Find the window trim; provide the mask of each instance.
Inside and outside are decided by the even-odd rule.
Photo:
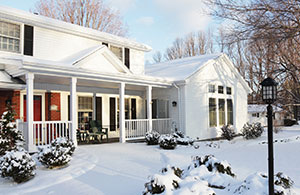
[[[23,54],[23,41],[24,31],[23,33],[24,28],[24,24],[19,22],[9,20],[1,18],[0,21],[7,22],[5,23],[10,23],[16,25],[18,25],[20,28],[19,39],[15,37],[12,37],[8,35],[2,35],[1,33],[1,36],[4,36],[8,38],[17,39],[19,40],[19,49],[18,51],[2,50],[0,48],[0,52],[6,52],[18,54]]]

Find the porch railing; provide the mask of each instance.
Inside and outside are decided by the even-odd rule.
[[[50,144],[52,140],[61,137],[71,138],[71,121],[33,121],[33,144],[37,146]]]
[[[170,118],[166,118],[162,119],[152,119],[152,129],[156,131],[161,134],[167,134],[171,133],[171,129],[172,121]]]
[[[148,130],[149,132],[149,120],[147,119],[135,119],[133,120],[125,120],[125,137],[127,140],[132,139],[143,138],[145,135]]]
[[[144,138],[146,133],[147,132],[151,129],[149,129],[150,125],[149,126],[150,120],[148,119],[135,119],[133,120],[125,120],[125,137],[127,140]],[[163,118],[165,119],[152,119],[152,130],[159,132],[161,134],[166,134],[171,133],[171,126],[172,122],[171,119],[167,118]]]

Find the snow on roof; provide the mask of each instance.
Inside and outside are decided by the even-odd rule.
[[[151,47],[145,44],[139,43],[134,40],[127,38],[122,37],[115,35],[90,28],[85,27],[70,23],[44,16],[35,14],[25,11],[5,6],[0,6],[0,15],[6,19],[15,21],[32,25],[50,29],[58,30],[62,32],[65,32],[78,35],[86,36],[93,39],[111,43],[117,44],[134,48],[139,50],[146,51],[151,51],[152,49]]]
[[[220,54],[210,54],[198,56],[184,58],[170,61],[156,64],[145,65],[145,74],[151,76],[157,77],[161,77],[169,79],[176,81],[184,80],[193,74],[197,71],[205,64],[209,61],[217,59],[217,58],[223,54],[219,53]]]
[[[0,83],[15,84],[22,84],[22,82],[21,82],[17,79],[13,79],[8,73],[3,70],[0,70]]]
[[[267,105],[265,104],[249,104],[248,107],[248,113],[258,113],[267,112]],[[279,112],[283,110],[283,109],[277,106],[272,105],[274,113],[275,112]]]

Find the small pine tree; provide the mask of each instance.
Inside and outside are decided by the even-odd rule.
[[[10,105],[8,103],[7,107],[7,111],[2,114],[0,125],[0,156],[4,155],[6,151],[10,151],[15,149],[18,145],[22,145],[24,143],[24,139],[21,132],[20,131],[16,129],[15,125],[12,122],[16,119],[14,118],[15,114],[15,113]]]

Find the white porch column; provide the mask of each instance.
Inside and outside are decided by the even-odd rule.
[[[33,129],[34,111],[33,106],[34,108],[34,103],[33,99],[34,99],[33,93],[33,89],[34,81],[33,83],[34,78],[34,74],[32,73],[27,73],[26,76],[26,109],[27,127],[27,140],[27,149],[29,152],[33,152],[35,149],[33,139],[34,141],[33,133]]]
[[[96,120],[96,93],[93,93],[93,112],[92,119],[95,120]]]
[[[152,103],[152,86],[149,85],[147,88],[147,118],[149,121],[149,131],[152,131],[152,105],[151,107]]]
[[[125,135],[125,83],[123,82],[120,83],[119,94],[119,117],[120,133],[120,143],[125,143],[126,140]]]
[[[76,97],[76,90],[77,78],[73,77],[72,77],[70,81],[70,119],[72,123],[71,134],[71,138],[75,145],[76,147],[77,145],[76,133],[77,125],[77,120]]]

